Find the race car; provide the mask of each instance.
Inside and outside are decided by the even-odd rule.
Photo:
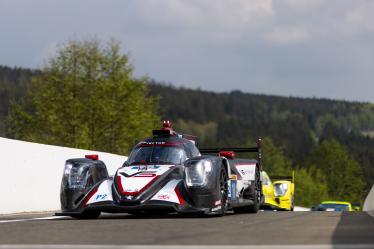
[[[312,211],[350,211],[348,212],[354,211],[354,210],[351,203],[350,202],[334,201],[324,201],[316,207],[312,207]]]
[[[101,212],[112,213],[147,214],[152,213],[195,213],[210,215],[222,216],[228,211],[255,213],[259,210],[260,202],[262,198],[262,189],[260,176],[261,168],[261,140],[259,139],[256,147],[248,148],[234,148],[198,149],[196,137],[177,133],[172,129],[169,121],[164,121],[162,129],[153,131],[153,137],[138,142],[132,150],[126,162],[118,169],[113,177],[109,176],[104,162],[100,161],[97,155],[89,155],[84,158],[66,160],[60,191],[61,211],[58,215],[68,216],[87,219],[100,217]],[[253,152],[257,153],[257,159],[235,159],[235,153],[244,153]]]
[[[261,172],[261,177],[262,187],[264,199],[262,203],[261,204],[261,208],[264,209],[277,209],[278,205],[279,204],[275,201],[274,186],[270,178],[267,173],[268,172],[262,171]]]
[[[262,170],[261,174],[264,197],[264,200],[260,208],[267,209],[277,210],[284,211],[293,211],[294,207],[294,172],[292,172],[292,176],[273,176],[270,178],[266,172]],[[271,179],[275,179],[277,181],[272,182]]]

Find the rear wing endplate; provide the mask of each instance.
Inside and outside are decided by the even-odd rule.
[[[246,147],[242,148],[234,147],[212,148],[205,148],[199,149],[200,153],[203,154],[212,154],[219,153],[223,151],[232,151],[236,153],[257,153],[258,157],[258,163],[260,166],[260,170],[262,170],[262,150],[261,148],[262,142],[261,138],[258,138],[257,142],[257,147]]]
[[[291,175],[285,176],[278,176],[280,175],[276,176],[278,175],[274,176],[269,176],[272,181],[282,180],[294,182],[293,183],[295,182],[295,175],[294,171],[292,171],[292,175],[290,176]]]

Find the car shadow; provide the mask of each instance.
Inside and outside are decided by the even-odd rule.
[[[141,219],[203,219],[209,219],[220,218],[220,216],[211,215],[195,214],[191,213],[183,214],[176,213],[160,214],[133,214],[121,213],[115,214],[103,213],[97,220],[111,220],[122,219],[126,220]],[[62,217],[58,220],[64,221],[62,220],[79,220],[79,219],[74,218],[66,216],[67,217]],[[226,216],[230,216],[235,214],[230,212],[225,215]]]
[[[374,246],[374,217],[370,216],[368,213],[364,212],[357,211],[355,212],[342,212],[340,220],[336,227],[332,237],[332,241],[333,245],[350,244],[370,244]]]

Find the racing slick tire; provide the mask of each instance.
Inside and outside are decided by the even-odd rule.
[[[253,205],[242,207],[233,208],[233,211],[236,213],[256,213],[259,211],[261,203],[262,195],[261,190],[262,186],[261,185],[260,172],[257,167],[255,173],[255,179],[254,184],[255,184],[254,188],[254,192]]]
[[[70,216],[77,219],[96,219],[100,216],[101,212],[96,210],[91,210],[87,211],[87,210],[82,213],[80,214],[74,214]]]
[[[211,217],[220,217],[225,215],[228,209],[228,176],[226,171],[224,167],[222,166],[219,172],[217,179],[217,195],[220,196],[220,205],[219,210],[211,211],[213,212],[203,215],[203,217],[207,215]]]
[[[223,216],[225,215],[228,208],[228,178],[226,170],[225,170],[223,166],[220,171],[219,178],[219,190],[221,199],[221,209],[219,213],[219,216]]]

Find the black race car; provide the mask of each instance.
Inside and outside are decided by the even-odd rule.
[[[158,212],[199,213],[209,215],[223,215],[228,211],[256,213],[263,198],[260,176],[261,168],[261,156],[260,139],[256,147],[246,148],[198,149],[196,136],[182,135],[173,131],[169,121],[164,121],[162,130],[153,130],[153,137],[144,140],[136,144],[126,162],[117,171],[113,177],[109,176],[104,162],[98,160],[98,155],[90,155],[83,158],[66,160],[61,186],[61,206],[62,212],[55,214],[80,218],[97,218],[101,212],[115,213],[145,214]],[[235,159],[235,153],[243,153],[255,151],[258,155],[257,159]]]

